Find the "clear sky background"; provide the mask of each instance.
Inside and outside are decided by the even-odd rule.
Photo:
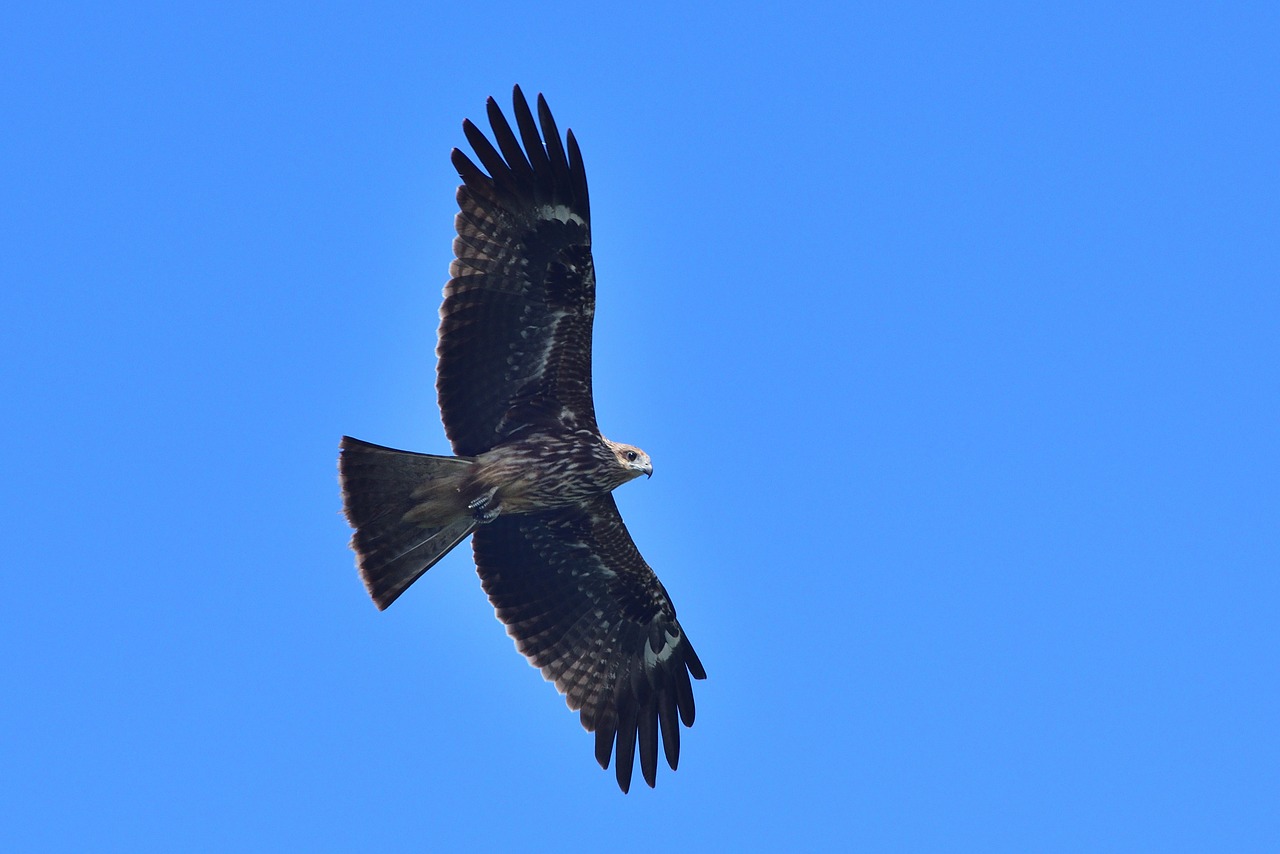
[[[1280,830],[1280,15],[1274,3],[917,4],[641,4],[606,13],[599,4],[123,4],[8,4],[0,14],[0,431],[0,509],[5,520],[0,721],[0,848],[43,851],[672,850],[1278,850]],[[340,434],[431,452],[447,451],[433,391],[436,311],[450,258],[460,123],[519,82],[580,139],[591,183],[599,290],[595,386],[604,431],[652,453],[657,475],[617,492],[629,529],[669,590],[708,671],[678,770],[622,796],[564,701],[512,648],[461,548],[380,615],[355,576],[334,462]]]

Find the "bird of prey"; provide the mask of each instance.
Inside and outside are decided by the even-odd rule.
[[[537,121],[518,85],[514,91],[514,130],[492,97],[486,104],[496,146],[469,120],[462,128],[484,171],[457,148],[451,159],[460,176],[453,259],[440,313],[436,388],[444,427],[456,457],[404,452],[344,436],[339,461],[343,500],[360,574],[378,609],[384,609],[469,534],[483,588],[519,650],[558,689],[595,739],[595,757],[606,770],[616,746],[615,775],[623,793],[629,790],[637,744],[642,774],[650,788],[655,784],[660,733],[667,764],[677,768],[681,724],[692,726],[695,710],[690,678],[705,679],[705,671],[678,620],[670,597],[628,534],[611,491],[636,477],[653,475],[650,457],[639,448],[605,439],[597,425],[592,393],[591,352],[596,283],[591,250],[591,220],[584,164],[572,130],[563,141],[543,96],[537,98]]]

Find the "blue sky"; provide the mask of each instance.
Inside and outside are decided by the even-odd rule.
[[[567,850],[854,848],[861,850],[1275,850],[1280,844],[1280,647],[1280,204],[1280,16],[1272,4],[966,4],[635,6],[493,4],[61,6],[0,11],[0,206],[3,511],[10,532],[3,573],[0,842],[8,850]],[[340,434],[431,452],[447,451],[433,395],[435,316],[449,261],[460,124],[517,83],[546,97],[581,143],[591,185],[599,289],[595,394],[604,431],[651,453],[657,474],[616,494],[634,538],[667,587],[708,671],[678,771],[622,797],[564,702],[512,648],[461,548],[380,615],[358,583],[339,506],[335,459]]]

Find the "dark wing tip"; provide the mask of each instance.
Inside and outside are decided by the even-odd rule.
[[[619,786],[625,794],[629,791],[632,774],[637,738],[637,710],[633,704],[623,703],[618,711],[619,716],[616,739],[615,774]]]
[[[485,187],[490,183],[489,178],[473,163],[466,153],[455,147],[451,152],[451,161],[461,180],[468,186],[477,189]]]
[[[613,753],[617,782],[624,793],[628,791],[637,757],[644,782],[651,788],[656,787],[658,758],[661,752],[670,768],[676,771],[679,763],[681,725],[692,726],[696,712],[689,677],[705,678],[705,671],[686,639],[682,637],[675,657],[651,672],[640,666],[621,678],[613,706],[605,719],[595,722],[595,756],[601,767],[607,769]]]
[[[616,730],[616,724],[611,720],[599,724],[595,731],[595,757],[602,769],[607,769],[611,760]]]
[[[656,784],[658,745],[658,714],[652,698],[640,709],[638,721],[638,744],[642,774],[646,783],[650,788],[654,788]]]
[[[571,130],[562,137],[545,97],[540,92],[536,99],[536,120],[518,83],[512,91],[515,126],[509,123],[497,101],[491,96],[486,99],[486,109],[493,136],[492,141],[475,122],[464,118],[462,125],[464,134],[474,154],[474,161],[456,149],[450,154],[453,164],[466,185],[486,189],[505,206],[518,210],[533,204],[567,204],[587,223],[590,219],[589,201],[585,171],[579,146]]]
[[[589,194],[586,177],[586,172],[581,153],[572,129],[566,130],[569,172],[575,204],[580,209],[580,213],[585,220],[590,221],[590,209]]]
[[[658,716],[661,729],[662,741],[667,762],[672,771],[677,770],[679,757],[680,729],[675,697],[672,691],[664,688],[659,695]]]
[[[685,662],[691,675],[698,680],[704,680],[707,678],[705,669],[696,653],[686,637],[684,640]]]

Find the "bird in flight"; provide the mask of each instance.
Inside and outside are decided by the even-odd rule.
[[[695,710],[690,678],[705,679],[704,669],[680,624],[668,594],[628,533],[611,493],[618,486],[653,471],[649,456],[639,448],[605,439],[597,424],[592,391],[591,352],[596,283],[591,250],[591,219],[584,165],[572,130],[562,139],[544,97],[537,98],[537,121],[518,85],[514,90],[514,130],[492,97],[486,105],[495,145],[468,119],[462,128],[484,171],[460,150],[451,151],[460,179],[454,255],[440,313],[436,388],[444,427],[456,457],[413,453],[342,437],[339,464],[343,501],[361,578],[378,609],[385,609],[417,579],[469,535],[483,588],[520,652],[561,692],[595,738],[595,758],[606,770],[614,753],[617,783],[628,792],[638,744],[642,776],[650,788],[656,784],[659,736],[670,768],[678,766],[681,723],[692,726]]]

